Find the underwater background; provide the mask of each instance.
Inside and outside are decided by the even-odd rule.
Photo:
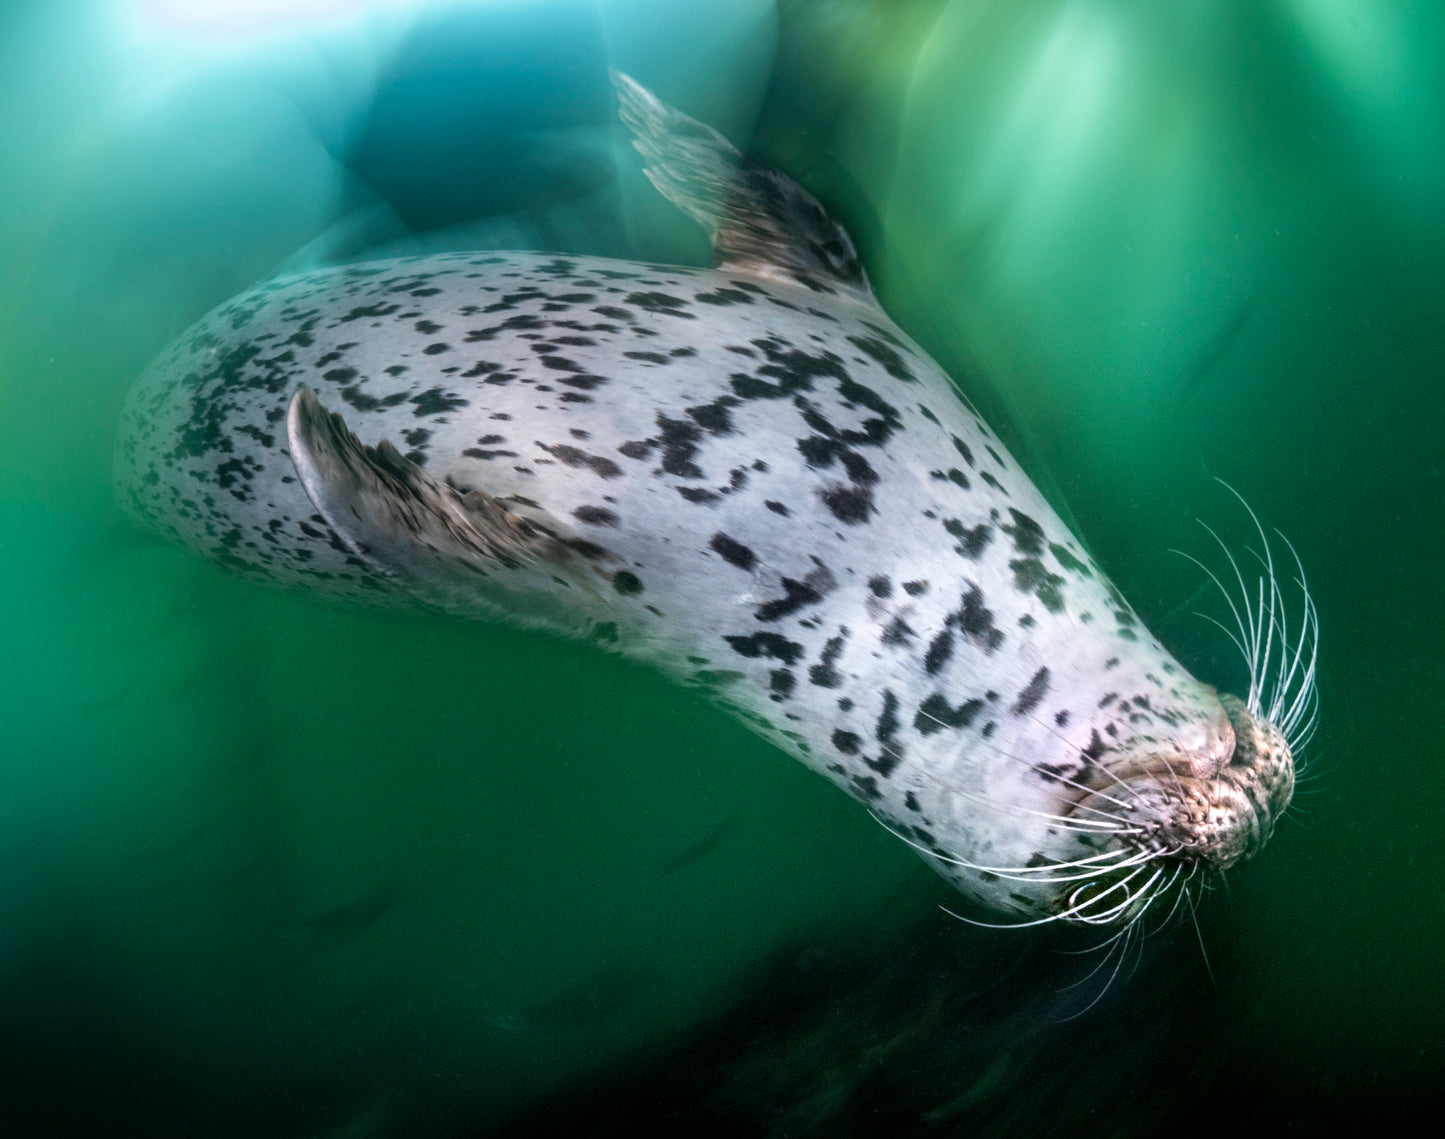
[[[4,0],[0,24],[0,1135],[522,1136],[549,1126],[584,1135],[1191,1134],[1248,1114],[1304,1134],[1406,1116],[1445,1100],[1445,335],[1445,8],[1425,0],[1113,0],[290,0]],[[951,891],[860,807],[687,691],[583,647],[499,627],[341,608],[249,585],[136,531],[111,500],[110,456],[121,399],[146,362],[206,311],[273,273],[359,257],[458,248],[531,248],[702,264],[703,239],[646,185],[615,123],[607,67],[618,67],[806,183],[853,232],[884,307],[957,378],[1170,650],[1206,680],[1238,690],[1242,678],[1200,571],[1173,548],[1219,564],[1202,519],[1240,551],[1258,539],[1222,477],[1297,548],[1319,611],[1321,724],[1295,806],[1270,845],[1110,983],[1080,940],[1047,931],[978,931],[940,913]]]

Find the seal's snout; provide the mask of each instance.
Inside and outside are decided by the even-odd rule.
[[[1140,789],[1137,810],[1149,820],[1137,844],[1156,855],[1181,859],[1222,871],[1253,855],[1266,844],[1278,819],[1287,808],[1294,790],[1294,761],[1283,732],[1267,720],[1253,715],[1239,699],[1226,695],[1220,697],[1233,737],[1232,750],[1212,774],[1154,778],[1147,789]]]
[[[1236,744],[1228,766],[1221,771],[1220,782],[1228,781],[1246,797],[1253,824],[1249,829],[1251,840],[1242,844],[1235,855],[1222,863],[1221,868],[1254,854],[1269,840],[1276,822],[1290,805],[1295,785],[1295,767],[1291,749],[1283,732],[1272,722],[1252,714],[1240,700],[1226,695],[1223,702],[1234,729]],[[1244,804],[1240,804],[1240,811],[1245,812]]]

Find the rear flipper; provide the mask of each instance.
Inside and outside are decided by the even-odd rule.
[[[620,119],[634,133],[634,148],[645,158],[645,175],[666,198],[710,232],[717,267],[734,273],[799,284],[818,292],[843,294],[876,304],[850,236],[805,189],[787,175],[745,156],[718,132],[671,107],[628,76],[615,70],[611,75],[619,100]]]
[[[350,431],[342,417],[325,409],[313,391],[302,385],[292,399],[286,419],[290,453],[304,489],[321,516],[351,551],[427,604],[456,614],[505,616],[531,626],[582,636],[605,614],[606,606],[595,585],[600,574],[568,546],[564,528],[535,511],[527,518],[482,491],[459,492],[402,456],[388,440],[367,447]]]

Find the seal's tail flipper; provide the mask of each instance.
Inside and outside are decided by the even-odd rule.
[[[714,255],[720,269],[802,284],[819,291],[851,294],[871,300],[871,291],[849,235],[805,189],[781,172],[749,159],[718,132],[670,107],[624,73],[612,71],[623,123],[635,134],[633,145],[645,159],[645,175],[666,198],[712,233]]]
[[[450,609],[514,617],[518,610],[536,612],[536,593],[548,595],[539,623],[573,635],[585,632],[597,600],[587,567],[546,520],[525,517],[480,490],[461,493],[401,455],[387,439],[372,447],[360,442],[339,415],[326,410],[312,390],[302,385],[291,400],[286,421],[290,453],[304,490],[328,525],[355,555],[387,572],[421,600]]]

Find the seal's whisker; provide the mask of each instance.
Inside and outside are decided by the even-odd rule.
[[[1083,913],[1097,902],[1099,895],[1091,896],[1076,904],[1071,904],[1081,888],[1077,888],[1069,896],[1069,907],[1056,913],[1039,918],[1017,922],[991,923],[969,918],[940,905],[944,912],[968,924],[984,928],[1007,929],[1028,928],[1075,918],[1087,924],[1108,924],[1113,916],[1101,916]],[[1136,869],[1129,876],[1109,888],[1110,892],[1124,885],[1142,870]]]
[[[1201,927],[1198,920],[1198,913],[1195,899],[1187,887],[1184,893],[1201,952],[1201,956],[1211,983],[1215,983],[1212,967],[1209,961]]]
[[[1103,819],[1080,819],[1023,807],[1014,804],[998,803],[985,797],[951,786],[920,764],[916,769],[920,777],[943,789],[947,795],[964,798],[999,811],[1048,819],[1063,828],[1083,833],[1109,833],[1126,834],[1139,833],[1138,829],[1112,814],[1086,805],[1080,807],[1103,816]],[[882,743],[882,751],[901,762],[903,756],[897,751]],[[1025,762],[1021,758],[996,748],[1003,757]]]
[[[1137,804],[1137,800],[1133,803],[1122,801],[1079,782],[1060,775],[1053,775],[1054,780],[1094,797],[1102,798],[1114,804],[1127,812],[1132,812]],[[983,740],[985,746],[989,746],[1000,756],[1026,766],[1032,770],[1036,766],[1024,757],[1005,750],[991,741]],[[1090,804],[1080,803],[1074,808],[1080,810],[1091,810],[1114,822],[1124,824],[1124,820]],[[944,721],[920,708],[918,713],[944,727],[949,727]],[[892,751],[883,745],[885,751],[897,758],[901,758],[896,751]],[[1120,786],[1134,794],[1132,789],[1120,781]]]
[[[1152,855],[1134,853],[1122,848],[1068,862],[1051,863],[1045,866],[1007,868],[975,863],[959,856],[942,853],[914,840],[875,812],[870,812],[873,818],[899,840],[929,856],[943,862],[1018,881],[1051,882],[1079,881],[1148,860]],[[1091,867],[1086,874],[1070,876],[1044,876],[1049,872],[1085,867]]]
[[[1230,639],[1250,667],[1252,675],[1255,670],[1252,651],[1245,646],[1249,638],[1244,619],[1236,607],[1232,596],[1215,573],[1199,559],[1186,552],[1175,549],[1171,551],[1190,561],[1206,574],[1217,588],[1235,618],[1238,634],[1210,615],[1196,611],[1197,615],[1217,625]]]
[[[1108,951],[1097,966],[1081,981],[1065,987],[1063,991],[1085,982],[1091,978],[1113,958],[1114,966],[1109,976],[1093,999],[1081,1009],[1067,1017],[1061,1018],[1060,1023],[1065,1023],[1083,1016],[1099,1003],[1111,989],[1128,954],[1132,937],[1132,925],[1127,925],[1110,941]]]
[[[986,922],[967,917],[940,904],[939,908],[946,914],[972,926],[991,929],[1008,930],[1037,927],[1066,920],[1069,915],[1065,913],[1051,914],[1040,918],[1015,922]]]
[[[1258,583],[1263,608],[1265,591],[1268,586],[1269,642],[1263,658],[1259,663],[1262,713],[1272,722],[1277,722],[1285,666],[1289,649],[1288,611],[1274,574],[1272,554],[1266,541],[1266,557],[1251,548],[1247,551],[1260,563],[1264,575]],[[1278,633],[1278,654],[1273,653],[1272,640]],[[1268,678],[1272,672],[1276,676],[1272,682]]]
[[[1062,954],[1077,956],[1092,954],[1107,950],[1129,933],[1127,927],[1121,927],[1096,943],[1080,948],[1061,948],[1056,951]],[[1073,987],[1080,982],[1074,982],[1064,988]],[[1086,981],[1092,972],[1081,979]]]
[[[1143,871],[1142,866],[1124,879],[1109,885],[1104,890],[1085,896],[1081,907],[1072,914],[1077,920],[1086,924],[1108,925],[1125,916],[1138,902],[1138,892],[1130,888],[1130,881]],[[1117,891],[1122,893],[1121,899],[1100,910],[1100,900]],[[1085,887],[1076,887],[1069,897],[1070,902],[1084,894]]]
[[[1131,825],[1100,809],[1083,807],[1104,817],[1098,819],[1069,817],[1050,812],[1033,809],[1010,803],[1001,803],[986,796],[948,786],[930,773],[923,771],[921,776],[940,787],[948,794],[989,808],[1002,813],[1045,819],[1064,830],[1083,835],[1133,835],[1142,833],[1139,827]]]
[[[1101,819],[1080,819],[1010,804],[998,804],[984,797],[964,792],[952,792],[964,798],[1017,814],[1045,819],[1065,830],[1088,835],[1138,835],[1144,833],[1141,828],[1126,823],[1105,812],[1097,811],[1105,817]]]
[[[1236,606],[1228,591],[1224,591],[1226,600],[1238,623],[1244,644],[1241,648],[1250,672],[1250,682],[1245,704],[1253,714],[1261,714],[1261,696],[1260,683],[1263,671],[1263,660],[1266,655],[1261,650],[1265,643],[1263,603],[1263,582],[1259,583],[1260,600],[1257,604],[1251,601],[1251,592],[1237,561],[1227,545],[1209,525],[1201,520],[1199,524],[1205,529],[1221,548],[1233,572],[1240,591],[1240,603],[1243,613]]]
[[[1305,644],[1311,629],[1310,611],[1312,602],[1302,581],[1295,579],[1304,594],[1304,601],[1299,638],[1291,653],[1287,604],[1273,574],[1273,562],[1254,554],[1270,576],[1269,581],[1271,592],[1271,623],[1278,629],[1279,645],[1277,657],[1267,657],[1263,663],[1265,672],[1275,672],[1267,699],[1266,718],[1280,726],[1283,732],[1288,715],[1285,705],[1300,667]],[[1305,691],[1302,686],[1295,693],[1295,701]],[[1274,614],[1277,603],[1278,617]]]
[[[1317,709],[1317,692],[1315,681],[1319,631],[1318,614],[1309,590],[1303,564],[1294,546],[1285,535],[1281,534],[1295,561],[1299,576],[1294,579],[1303,596],[1300,632],[1289,668],[1278,681],[1276,704],[1282,706],[1282,716],[1277,722],[1288,739],[1295,739],[1296,730],[1303,720],[1310,726],[1305,730],[1312,730],[1314,714]],[[1283,703],[1293,686],[1295,691],[1287,706]],[[1305,661],[1307,645],[1309,657]],[[1295,679],[1297,671],[1299,675],[1297,685]]]
[[[987,872],[1009,880],[1023,882],[1041,882],[1049,884],[1096,881],[1108,873],[1153,861],[1155,856],[1148,854],[1138,853],[1114,862],[1087,867],[1084,873],[1068,875],[1064,874],[1046,874],[1042,872],[1064,868],[1077,864],[1058,863],[1047,867],[1006,869],[969,863],[960,859],[950,860],[970,868]]]
[[[1259,534],[1264,554],[1252,551],[1262,564],[1269,582],[1269,621],[1263,653],[1257,660],[1257,667],[1266,675],[1258,675],[1259,685],[1251,684],[1252,693],[1263,686],[1269,672],[1274,670],[1265,717],[1279,727],[1293,751],[1306,746],[1317,708],[1315,672],[1318,644],[1318,613],[1310,593],[1302,560],[1289,538],[1276,528],[1276,533],[1289,550],[1298,574],[1294,581],[1302,596],[1298,634],[1291,645],[1287,605],[1276,574],[1271,544],[1257,516],[1240,493],[1222,480],[1218,480],[1241,502]],[[1278,654],[1272,653],[1271,638],[1277,629],[1279,636]],[[1301,723],[1310,725],[1301,732]]]
[[[1158,899],[1169,894],[1177,883],[1183,868],[1177,862],[1170,870],[1167,878],[1152,889],[1142,905],[1131,920],[1131,925],[1138,924],[1144,920],[1145,915]],[[1174,911],[1172,906],[1169,914],[1164,917],[1165,924]],[[1175,903],[1177,907],[1177,893]]]
[[[1271,625],[1267,634],[1272,637],[1274,609],[1276,598],[1281,598],[1278,590],[1271,549],[1267,535],[1256,514],[1241,494],[1233,487],[1222,479],[1217,479],[1241,503],[1254,525],[1264,549],[1264,557],[1261,559],[1264,563],[1268,580],[1271,587],[1270,606]],[[1262,662],[1267,664],[1270,657],[1270,642],[1267,638]]]
[[[1250,655],[1236,636],[1234,632],[1210,614],[1196,611],[1196,615],[1220,628],[1233,642],[1248,664]]]
[[[1197,863],[1190,868],[1187,874],[1183,874],[1183,881],[1178,883],[1180,888],[1175,892],[1174,899],[1169,911],[1161,921],[1160,928],[1167,926],[1174,918],[1178,911],[1182,901],[1188,891],[1190,883],[1199,869]]]
[[[1308,781],[1314,778],[1313,768],[1313,760],[1320,757],[1312,757],[1307,754],[1307,749],[1314,739],[1319,725],[1318,714],[1318,695],[1312,692],[1311,697],[1311,708],[1304,726],[1297,729],[1297,736],[1289,740],[1292,752],[1300,756],[1297,762],[1297,780],[1302,779]]]
[[[1106,764],[1095,764],[1094,769],[1102,772],[1111,779],[1120,791],[1128,795],[1133,805],[1138,806],[1140,799],[1136,788],[1121,778]],[[1073,751],[1079,752],[1083,749],[1076,745],[1045,718],[1031,712],[1028,717],[1053,735]],[[1050,778],[1064,782],[1061,776],[1051,773]],[[1071,783],[1077,790],[1082,784]],[[1090,794],[1099,794],[1096,790]]]
[[[1063,950],[1062,952],[1081,955],[1102,952],[1102,956],[1092,969],[1079,979],[1061,987],[1058,991],[1065,992],[1085,984],[1107,966],[1122,943],[1126,941],[1132,936],[1130,926],[1125,926],[1116,931],[1103,940],[1082,950]]]
[[[1251,589],[1239,561],[1216,531],[1200,519],[1199,525],[1211,536],[1224,554],[1238,592],[1225,586],[1223,578],[1190,554],[1175,551],[1201,569],[1219,592],[1235,624],[1233,629],[1207,612],[1198,614],[1221,630],[1238,651],[1250,673],[1245,704],[1251,714],[1276,726],[1294,758],[1310,744],[1317,726],[1319,706],[1316,675],[1319,635],[1318,614],[1299,553],[1286,535],[1276,529],[1274,534],[1285,544],[1296,570],[1290,581],[1300,594],[1293,620],[1291,606],[1282,587],[1270,537],[1246,500],[1229,484],[1217,479],[1242,504],[1259,538],[1260,548],[1246,547],[1246,552],[1259,563],[1261,574]]]
[[[1285,714],[1285,718],[1292,722],[1302,706],[1301,697],[1314,693],[1314,680],[1317,655],[1319,626],[1318,615],[1309,587],[1302,560],[1293,544],[1285,534],[1279,533],[1294,560],[1298,576],[1294,578],[1294,584],[1300,591],[1302,598],[1301,628],[1289,674],[1281,680],[1281,692],[1287,691],[1304,657],[1306,643],[1309,647],[1308,660],[1304,665],[1294,700]]]

